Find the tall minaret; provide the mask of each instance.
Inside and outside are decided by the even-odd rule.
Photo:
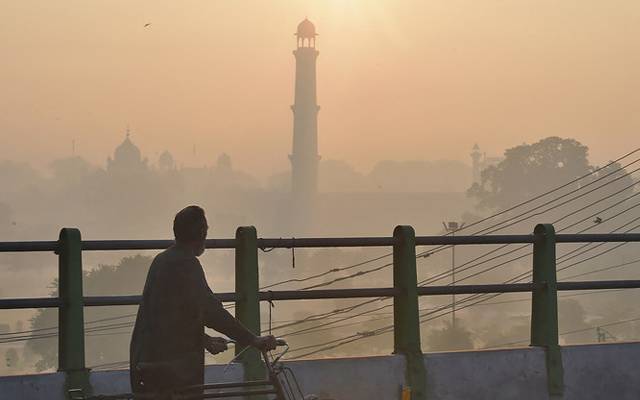
[[[313,201],[317,192],[318,178],[318,165],[320,157],[318,153],[318,140],[317,117],[319,109],[316,96],[316,60],[319,53],[316,49],[316,33],[315,26],[307,18],[298,25],[296,34],[297,40],[297,49],[293,52],[296,62],[295,99],[291,107],[294,115],[293,140],[293,146],[290,158],[292,166],[292,195],[294,216],[297,221],[296,226],[307,226],[310,218]]]

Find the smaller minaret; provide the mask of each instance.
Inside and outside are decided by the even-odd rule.
[[[470,155],[472,160],[472,183],[481,183],[482,158],[482,154],[479,147],[477,143],[474,146]]]

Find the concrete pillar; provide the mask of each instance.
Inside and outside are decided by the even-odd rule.
[[[259,284],[257,234],[255,227],[239,227],[236,232],[235,267],[235,290],[238,297],[236,301],[235,316],[244,326],[256,335],[261,335],[259,293]],[[254,380],[265,379],[265,369],[261,360],[261,356],[258,350],[251,348],[243,352],[239,359],[244,367],[245,380]],[[235,349],[237,355],[245,349],[237,345]]]
[[[60,233],[57,253],[59,257],[59,297],[61,301],[61,305],[58,311],[59,322],[58,353],[58,369],[66,374],[65,391],[72,389],[82,389],[85,394],[90,393],[89,375],[85,365],[84,325],[83,302],[82,244],[80,230],[73,228],[63,228]]]
[[[409,387],[411,400],[426,400],[426,373],[424,363],[424,359],[421,348],[419,311],[417,289],[416,255],[415,244],[415,230],[410,226],[397,226],[394,230],[393,265],[393,279],[396,292],[394,299],[394,353],[405,355],[407,368],[406,373],[406,381]]]
[[[533,260],[533,282],[538,285],[532,293],[531,333],[531,345],[545,347],[548,386],[549,394],[553,396],[561,396],[563,392],[563,368],[560,348],[558,342],[558,317],[557,294],[556,263],[556,243],[554,226],[550,224],[540,224],[535,227],[534,233],[535,237]]]

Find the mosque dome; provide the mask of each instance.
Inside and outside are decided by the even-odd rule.
[[[147,170],[147,159],[142,159],[141,152],[139,148],[131,141],[129,132],[127,130],[127,134],[123,142],[115,149],[113,158],[109,157],[107,160],[107,170],[112,171],[122,171]]]
[[[141,153],[139,149],[130,139],[128,133],[125,139],[115,150],[114,153],[114,161],[135,162],[141,162]]]
[[[300,38],[315,38],[316,35],[317,37],[316,29],[313,23],[306,18],[299,25],[298,24],[296,36]]]

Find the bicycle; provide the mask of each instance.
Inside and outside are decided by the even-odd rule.
[[[265,380],[213,383],[184,387],[176,390],[171,393],[140,394],[126,393],[111,395],[98,395],[84,396],[82,389],[69,389],[70,400],[154,400],[160,398],[171,400],[195,400],[240,397],[265,396],[273,395],[273,400],[309,400],[314,397],[305,397],[292,370],[279,362],[289,349],[288,344],[282,339],[277,339],[276,343],[278,347],[285,347],[276,357],[271,352],[263,351],[262,356],[267,371],[267,376]]]

